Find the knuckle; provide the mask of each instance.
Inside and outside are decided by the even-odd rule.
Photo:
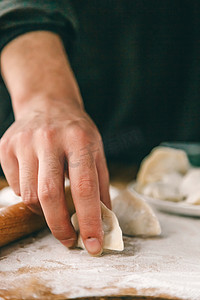
[[[8,138],[2,137],[0,141],[0,154],[4,155],[8,155],[12,152],[10,144],[10,140]]]
[[[60,197],[60,193],[58,188],[56,184],[52,181],[50,179],[50,181],[43,184],[41,189],[39,193],[39,197],[41,201],[45,202],[49,202],[51,199],[55,199]]]
[[[88,135],[87,131],[85,129],[84,130],[80,124],[76,124],[72,125],[69,129],[69,130],[68,134],[73,138],[78,138],[79,141],[85,141],[87,139]]]
[[[21,144],[22,145],[27,145],[30,141],[32,137],[32,134],[30,130],[25,130],[21,131],[16,134],[16,138],[17,142]]]
[[[22,191],[22,198],[24,203],[28,206],[38,204],[38,199],[37,194],[30,189],[26,188],[26,189]]]
[[[62,166],[60,162],[58,160],[57,154],[56,154],[52,152],[53,153],[49,154],[48,155],[45,159],[46,164],[49,171],[50,174],[51,172],[51,176],[53,175],[55,177],[61,177],[59,176],[63,173],[60,172],[62,172],[60,168],[62,168]],[[56,185],[52,182],[50,182],[50,186],[54,187]]]
[[[70,229],[69,231],[69,226],[67,226],[64,224],[62,225],[54,225],[50,227],[51,231],[55,238],[56,238],[61,241],[70,239],[74,237],[74,235]]]
[[[99,148],[102,148],[103,147],[103,143],[101,135],[99,131],[97,129],[95,132],[96,143],[98,144]]]
[[[75,121],[71,123],[71,124],[68,128],[68,137],[74,139],[78,139],[80,143],[84,144],[86,143],[93,142],[97,140],[98,140],[100,133],[99,135],[98,130],[94,129],[96,128],[92,126],[85,120],[78,120],[80,121]]]
[[[75,131],[75,136],[77,136],[80,142],[81,143],[83,144],[89,140],[89,134],[86,130],[81,128],[77,128]]]
[[[19,170],[21,174],[21,180],[30,181],[28,182],[33,182],[34,180],[33,170],[32,169],[28,160],[22,160],[22,162],[19,158]]]
[[[84,178],[80,180],[75,187],[76,191],[77,192],[79,197],[84,198],[91,198],[96,192],[97,186],[95,181],[91,179],[86,179]]]
[[[7,147],[8,142],[6,138],[2,137],[0,140],[0,149],[2,150]]]
[[[84,239],[86,239],[90,237],[101,237],[102,235],[102,229],[100,224],[100,220],[96,218],[89,218],[89,217],[86,219],[82,219],[81,222],[81,234]]]
[[[85,218],[81,219],[81,229],[83,230],[87,230],[88,232],[88,230],[96,232],[99,229],[100,219],[96,217],[91,217],[87,216],[87,218]]]
[[[40,128],[37,131],[37,132],[39,139],[40,139],[47,143],[51,143],[53,142],[56,135],[56,129],[51,126],[44,126]]]

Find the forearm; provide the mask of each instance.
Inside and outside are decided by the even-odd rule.
[[[57,34],[45,31],[35,31],[20,36],[11,42],[3,49],[1,57],[1,69],[2,75],[9,91],[12,99],[15,116],[17,118],[30,107],[37,106],[37,101],[40,101],[40,107],[47,107],[49,101],[62,101],[66,102],[70,105],[75,105],[82,106],[82,102],[79,90],[77,84],[70,66],[61,40]]]

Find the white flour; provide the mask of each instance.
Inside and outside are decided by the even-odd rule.
[[[56,294],[70,298],[96,296],[121,295],[130,295],[153,296],[166,295],[182,299],[195,300],[200,300],[200,219],[188,218],[158,213],[162,228],[162,237],[147,239],[131,238],[125,237],[125,250],[121,253],[108,253],[99,258],[91,257],[83,250],[68,250],[57,241],[47,230],[36,235],[35,238],[29,238],[13,244],[0,250],[0,297],[6,291],[18,290],[17,294],[21,295],[21,299],[65,299],[63,298],[48,298],[45,294],[45,290],[55,295]]]
[[[4,189],[0,190],[0,208],[8,206],[16,203],[21,202],[21,197],[15,195],[15,194],[11,188],[9,187],[5,187]]]

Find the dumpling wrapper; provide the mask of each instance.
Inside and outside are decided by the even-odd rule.
[[[182,182],[180,186],[181,194],[182,192],[183,196],[187,197],[194,194],[195,193],[199,191],[200,193],[200,168],[192,168],[192,169],[188,171],[188,172],[183,178]]]
[[[156,236],[161,234],[161,228],[158,220],[150,206],[146,202],[134,195],[128,190],[124,190],[116,197],[112,199],[112,208],[118,219],[120,227],[121,227],[123,234],[131,236]]]
[[[164,174],[161,180],[162,183],[169,184],[169,185],[177,188],[178,187],[179,187],[183,179],[183,175],[177,172],[172,172],[174,173],[170,173]]]
[[[181,174],[185,174],[188,170],[190,166],[186,153],[182,150],[164,147],[155,147],[151,152],[146,158],[142,161],[140,169],[138,173],[137,178],[138,191],[140,192],[142,187],[149,183],[160,181],[164,175],[168,173],[172,173],[176,172]]]
[[[110,210],[101,202],[101,209],[102,225],[104,233],[103,250],[110,250],[123,251],[124,249],[123,237],[122,236],[122,231],[119,225],[117,218],[114,213]],[[85,246],[81,237],[79,230],[79,227],[77,215],[76,213],[72,215],[71,220],[72,223],[75,229],[78,233],[77,247],[84,249],[85,249]]]
[[[175,202],[183,201],[181,200],[183,199],[179,192],[179,188],[169,185],[171,184],[166,184],[162,182],[152,182],[154,183],[147,184],[141,191],[143,195],[154,198],[154,199],[170,201]]]
[[[198,191],[197,191],[191,194],[186,198],[185,202],[189,204],[198,205],[200,205],[200,190]]]
[[[157,199],[178,202],[183,200],[183,196],[180,191],[180,185],[182,181],[183,177],[182,175],[176,172],[173,173],[165,174],[160,181],[156,182],[152,182],[144,186],[145,187],[140,188],[140,191],[143,195],[151,197]]]

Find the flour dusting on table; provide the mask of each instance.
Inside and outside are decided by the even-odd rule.
[[[45,299],[42,295],[37,293],[37,288],[30,289],[30,284],[35,281],[37,285],[41,284],[53,294],[63,295],[69,298],[96,296],[121,295],[128,294],[154,296],[162,294],[183,299],[200,300],[200,236],[199,232],[200,224],[200,220],[175,216],[159,213],[158,216],[161,222],[163,233],[161,237],[148,239],[130,238],[125,236],[125,250],[121,253],[108,253],[98,258],[89,256],[85,251],[77,249],[73,250],[68,250],[62,245],[46,230],[33,237],[23,240],[8,247],[2,248],[0,252],[0,297],[4,290],[15,289],[21,289],[24,299]]]

